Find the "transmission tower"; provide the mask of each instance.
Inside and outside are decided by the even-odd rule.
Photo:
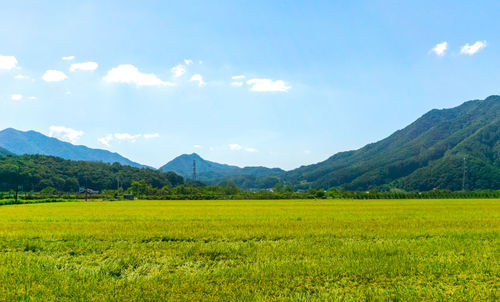
[[[197,161],[193,160],[193,172],[192,179],[195,180],[196,180],[196,162]]]

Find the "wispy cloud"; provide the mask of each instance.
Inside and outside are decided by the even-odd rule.
[[[230,150],[234,150],[238,151],[236,150],[241,150],[242,148],[242,146],[238,144],[229,144],[229,146]]]
[[[116,133],[114,134],[109,134],[103,137],[97,139],[100,143],[108,147],[109,147],[111,142],[114,141],[122,142],[123,141],[134,143],[140,138],[142,137],[145,139],[149,139],[156,138],[160,136],[158,133],[150,134],[137,134],[133,135],[128,133]]]
[[[243,82],[232,82],[231,84],[232,86],[241,87],[243,84]]]
[[[85,62],[83,63],[77,63],[71,64],[69,70],[72,72],[79,70],[86,71],[92,71],[98,68],[98,63],[94,62]]]
[[[291,87],[281,80],[274,81],[270,79],[265,79],[255,78],[247,81],[247,84],[251,86],[251,91],[260,92],[287,92]]]
[[[19,94],[12,94],[11,97],[12,100],[17,101],[21,101],[23,99],[23,95]]]
[[[184,61],[185,65],[189,65],[193,64],[193,61],[190,59],[185,59]]]
[[[199,74],[195,74],[191,77],[190,81],[193,81],[198,82],[198,86],[201,87],[202,87],[206,86],[206,82],[204,82],[203,77]]]
[[[108,147],[110,147],[110,142],[113,138],[113,135],[111,134],[109,134],[104,137],[96,139],[99,140],[97,141],[104,145]]]
[[[487,42],[485,41],[478,41],[471,45],[468,43],[465,44],[461,49],[460,53],[462,54],[473,55],[479,51],[487,46]]]
[[[13,56],[6,56],[0,55],[0,70],[10,70],[16,67],[18,63],[17,59]]]
[[[232,79],[235,80],[240,80],[245,78],[245,76],[243,75],[235,75],[237,76],[232,76]]]
[[[23,74],[19,74],[14,77],[16,79],[21,79],[19,80],[25,79],[29,79],[29,76],[21,75]]]
[[[58,82],[67,79],[67,77],[63,72],[55,70],[48,70],[43,74],[42,79],[45,80],[47,82]]]
[[[141,138],[141,134],[132,135],[127,133],[115,133],[114,136],[114,138],[120,141],[128,141],[134,143],[140,136]]]
[[[155,133],[153,134],[145,134],[143,135],[145,139],[149,139],[156,138],[160,137],[160,134],[159,133]]]
[[[120,65],[108,71],[107,75],[103,79],[104,81],[112,83],[121,83],[134,84],[138,86],[173,86],[174,84],[170,82],[163,81],[153,74],[147,74],[140,72],[135,66],[128,64]]]
[[[180,77],[186,73],[186,69],[185,65],[181,64],[175,65],[177,66],[172,67],[171,71],[176,78]]]
[[[448,44],[445,40],[445,42],[439,43],[435,45],[435,47],[431,49],[431,53],[432,52],[439,56],[444,56],[448,46]]]
[[[243,150],[247,152],[252,152],[250,153],[258,152],[258,149],[250,147],[244,147],[239,144],[229,144],[229,146],[230,150],[234,151],[238,151]]]
[[[74,60],[75,58],[75,56],[64,56],[63,55],[62,60],[67,61]]]
[[[80,131],[62,126],[50,126],[50,129],[49,136],[52,137],[68,142],[73,143],[73,144],[77,142],[84,133],[83,131]]]

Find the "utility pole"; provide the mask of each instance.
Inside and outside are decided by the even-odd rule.
[[[462,191],[465,191],[465,187],[466,173],[466,159],[464,156],[463,161],[463,170],[462,187]]]

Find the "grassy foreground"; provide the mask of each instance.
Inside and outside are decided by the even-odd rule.
[[[500,200],[355,200],[209,201],[161,201],[79,202],[0,206],[0,300],[157,300],[397,300],[405,301],[440,300],[496,300],[500,298]]]

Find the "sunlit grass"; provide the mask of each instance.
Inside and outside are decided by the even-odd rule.
[[[415,300],[494,300],[499,298],[500,268],[499,260],[500,200],[458,200],[323,200],[243,201],[159,201],[81,202],[0,206],[0,300],[180,300]]]

